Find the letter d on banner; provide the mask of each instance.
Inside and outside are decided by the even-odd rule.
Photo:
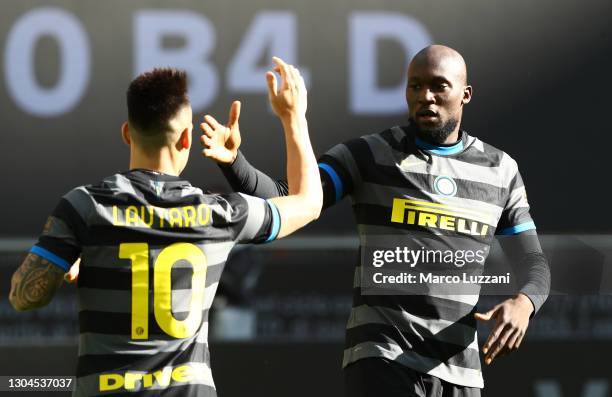
[[[349,59],[350,91],[350,110],[357,114],[390,114],[406,112],[405,93],[406,78],[397,86],[383,89],[377,85],[377,41],[381,39],[391,39],[396,41],[403,47],[408,61],[421,49],[431,44],[432,40],[426,28],[417,20],[409,16],[385,12],[356,12],[351,14],[349,24],[350,55]],[[397,70],[398,74],[406,75],[406,70]]]
[[[186,11],[169,11],[145,10],[136,12],[134,24],[135,75],[157,67],[174,67],[185,70],[189,77],[189,97],[194,110],[200,110],[210,104],[214,99],[218,91],[219,83],[216,69],[213,64],[205,61],[215,45],[215,31],[210,21],[201,15]],[[179,48],[164,48],[163,43],[163,37],[174,37],[178,36],[184,39],[185,45]]]

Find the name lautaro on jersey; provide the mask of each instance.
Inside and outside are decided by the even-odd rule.
[[[196,206],[192,205],[179,207],[164,208],[147,205],[121,207],[114,205],[111,210],[112,214],[112,222],[114,226],[125,227],[137,227],[161,229],[166,228],[183,228],[205,226],[210,224],[211,220],[211,210],[209,206],[204,204],[200,204]]]

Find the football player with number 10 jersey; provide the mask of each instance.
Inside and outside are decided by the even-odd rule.
[[[128,120],[122,127],[123,140],[130,146],[130,168],[96,183],[78,187],[64,195],[48,220],[40,237],[12,278],[10,301],[17,310],[35,309],[49,303],[64,277],[78,257],[79,351],[75,396],[216,396],[210,365],[208,342],[208,314],[228,254],[236,243],[265,243],[287,235],[318,217],[323,202],[316,162],[309,140],[306,119],[306,92],[303,79],[296,68],[275,57],[276,70],[283,78],[279,87],[273,72],[266,74],[272,108],[283,124],[287,147],[289,196],[266,200],[242,194],[207,194],[179,176],[187,162],[192,141],[192,110],[188,99],[185,73],[172,69],[156,69],[138,76],[130,85],[127,94]],[[230,133],[238,118],[240,102],[233,103],[227,128],[206,115],[201,140],[207,148],[216,137],[211,130]]]

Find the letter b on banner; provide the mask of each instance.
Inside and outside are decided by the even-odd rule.
[[[201,109],[207,106],[215,99],[219,86],[217,72],[213,64],[206,61],[215,45],[215,30],[210,21],[204,17],[187,11],[164,11],[147,10],[136,12],[134,30],[135,67],[134,74],[136,75],[156,67],[165,66],[170,66],[187,71],[189,78],[189,94],[191,103],[194,109]],[[163,37],[178,37],[184,38],[185,46],[178,48],[163,48]]]

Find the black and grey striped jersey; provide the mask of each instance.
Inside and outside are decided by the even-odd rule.
[[[180,178],[144,170],[133,170],[111,176],[97,184],[78,187],[65,195],[53,213],[32,252],[67,270],[77,258],[81,258],[78,286],[80,340],[75,396],[114,395],[217,396],[211,373],[207,338],[208,328],[208,314],[228,253],[236,243],[271,241],[276,238],[280,227],[279,212],[271,202],[241,194],[206,194]]]
[[[361,257],[355,271],[353,306],[347,327],[343,366],[368,357],[383,357],[458,385],[483,388],[474,314],[480,288],[476,284],[471,291],[451,291],[445,286],[429,284],[414,292],[406,291],[366,292],[364,269],[372,267],[371,254],[374,249],[395,249],[399,247],[413,250],[450,251],[465,250],[482,251],[485,257],[495,234],[514,234],[536,229],[530,214],[524,186],[516,162],[507,154],[462,131],[460,141],[451,146],[434,146],[419,139],[411,127],[392,127],[380,133],[360,137],[334,147],[321,157],[319,163],[325,193],[325,206],[330,205],[346,196],[350,196],[359,231]],[[481,275],[484,259],[462,269]]]

